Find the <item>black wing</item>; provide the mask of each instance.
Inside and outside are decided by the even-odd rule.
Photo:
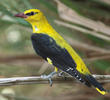
[[[84,82],[82,74],[81,74],[76,70],[76,66],[77,66],[75,62],[74,61],[71,56],[66,49],[59,46],[53,38],[45,34],[39,33],[41,34],[37,34],[36,33],[32,34],[31,38],[33,46],[33,47],[37,53],[39,55],[45,59],[46,61],[48,57],[49,58],[52,60],[53,65],[62,70],[65,72],[66,72],[72,76],[76,77],[76,78],[82,82]]]
[[[74,61],[68,52],[65,48],[61,48],[57,43],[56,45],[56,41],[54,39],[47,35],[43,34],[32,34],[31,38],[33,46],[37,54],[41,56],[45,59],[47,59],[47,57],[51,59],[53,63],[55,62],[61,65],[64,64],[73,68],[74,67],[76,67],[76,65]]]

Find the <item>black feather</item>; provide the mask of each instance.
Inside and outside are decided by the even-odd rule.
[[[49,36],[45,34],[32,34],[31,38],[33,46],[33,47],[38,55],[39,55],[45,59],[48,57],[49,58],[53,61],[51,62],[55,62],[59,64],[60,65],[67,65],[66,67],[67,69],[67,66],[72,68],[76,68],[76,64],[68,52],[65,48],[61,48],[58,44],[56,44],[55,40]]]
[[[90,75],[86,75],[87,80],[95,87],[102,91],[106,91],[105,90],[101,85],[94,77]]]

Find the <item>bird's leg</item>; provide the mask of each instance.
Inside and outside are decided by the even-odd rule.
[[[56,66],[53,72],[52,72],[48,75],[41,75],[41,78],[46,79],[50,80],[49,81],[50,86],[52,86],[53,82],[52,81],[52,77],[57,74],[59,76],[65,78],[64,74],[63,76],[64,72],[62,71],[63,72],[59,72],[58,68]]]
[[[50,80],[49,81],[50,86],[52,86],[53,82],[52,81],[52,77],[58,72],[53,71],[55,72],[52,72],[48,75],[41,75],[41,78],[46,79]]]
[[[41,75],[41,78],[46,79],[48,79],[51,87],[53,83],[52,81],[52,77],[56,74],[57,74],[58,69],[55,67],[54,72],[53,72],[48,75]],[[50,58],[47,58],[48,63],[52,65],[52,62]]]
[[[52,81],[52,77],[56,74],[57,74],[58,70],[57,72],[56,68],[55,66],[55,70],[51,73],[48,75],[41,75],[41,78],[46,79],[48,79],[50,84],[51,87],[53,83]]]

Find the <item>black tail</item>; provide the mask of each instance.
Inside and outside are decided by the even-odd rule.
[[[97,91],[104,95],[108,92],[102,87],[102,86],[94,77],[90,75],[86,75],[86,79],[90,82],[89,83],[95,87]]]
[[[104,95],[107,93],[106,91],[102,86],[93,76],[89,75],[84,75],[79,72],[75,69],[69,69],[69,72],[67,69],[66,72],[72,76],[73,76],[77,79],[82,83],[83,83],[89,87],[94,86],[98,92],[99,92]]]
[[[69,67],[70,68],[66,67],[65,69],[62,67],[59,68],[61,69],[65,72],[66,72],[77,79],[78,80],[82,83],[83,83],[89,87],[94,86],[98,92],[99,92],[104,95],[107,93],[106,91],[96,79],[92,76],[88,74],[87,75],[83,74],[80,73],[80,72],[75,69],[77,68],[73,68]]]

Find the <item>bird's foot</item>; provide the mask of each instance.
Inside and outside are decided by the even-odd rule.
[[[46,79],[50,80],[49,81],[50,86],[52,86],[53,82],[52,83],[52,78],[56,73],[57,72],[53,72],[48,75],[41,75],[41,78]]]
[[[65,73],[66,72],[62,71],[58,73],[58,77],[62,77],[63,78],[66,80],[67,76],[66,78]]]

